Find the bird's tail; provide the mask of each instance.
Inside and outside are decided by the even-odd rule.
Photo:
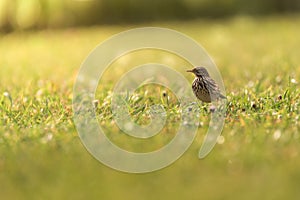
[[[223,99],[227,99],[227,97],[222,94],[220,94],[219,97]]]

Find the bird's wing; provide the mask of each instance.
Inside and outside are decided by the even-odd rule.
[[[215,81],[212,79],[210,78],[209,77],[207,82],[209,90],[214,93],[215,92],[220,92],[219,88]]]
[[[211,78],[209,78],[208,85],[209,90],[212,94],[216,94],[217,95],[221,98],[226,98],[225,96],[221,94],[219,87],[215,81]]]

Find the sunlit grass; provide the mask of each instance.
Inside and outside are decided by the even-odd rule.
[[[299,88],[300,74],[299,54],[300,50],[300,38],[296,36],[300,29],[300,21],[298,17],[284,18],[275,17],[263,19],[239,18],[223,21],[213,21],[171,22],[167,24],[151,24],[157,26],[164,26],[183,32],[202,44],[215,61],[223,77],[228,100],[225,126],[217,145],[206,159],[198,161],[197,154],[207,129],[210,116],[209,105],[199,103],[200,110],[198,135],[188,152],[171,166],[158,172],[142,175],[134,175],[117,172],[99,163],[85,150],[78,137],[72,119],[72,87],[80,65],[89,52],[100,42],[114,34],[133,27],[114,26],[20,33],[15,33],[1,36],[0,45],[0,184],[0,195],[5,199],[39,199],[45,197],[56,199],[68,198],[77,199],[87,198],[122,199],[158,198],[169,199],[221,199],[251,199],[256,198],[271,199],[294,198],[300,195],[298,188],[300,177],[300,158],[299,112],[300,94]],[[148,109],[151,105],[162,104],[168,115],[166,127],[156,136],[148,142],[130,138],[116,127],[110,108],[112,89],[117,80],[126,72],[126,68],[152,61],[166,64],[175,68],[192,82],[193,76],[184,72],[189,66],[185,61],[168,54],[149,51],[130,55],[115,62],[105,73],[96,92],[97,105],[96,110],[98,121],[105,129],[108,137],[122,148],[139,152],[145,152],[159,148],[164,145],[174,137],[180,120],[180,106],[175,96],[165,88],[153,85],[143,87],[137,90],[135,94],[127,99],[130,114],[135,122],[142,125],[149,123]]]

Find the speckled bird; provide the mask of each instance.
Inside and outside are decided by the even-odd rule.
[[[203,67],[196,67],[190,70],[187,70],[187,72],[192,72],[195,76],[195,78],[192,84],[192,89],[196,97],[200,100],[204,102],[209,103],[215,100],[222,98],[222,99],[226,99],[226,97],[225,96],[221,94],[219,87],[215,81],[211,78],[207,70]]]

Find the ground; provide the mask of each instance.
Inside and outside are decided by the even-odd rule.
[[[96,199],[256,199],[299,199],[300,170],[300,128],[299,121],[300,41],[298,34],[300,30],[300,16],[274,16],[262,18],[239,17],[223,20],[197,20],[186,22],[182,21],[134,25],[106,26],[52,30],[17,32],[1,36],[0,43],[0,165],[0,194],[3,199]],[[216,146],[207,158],[200,160],[196,157],[207,129],[210,115],[208,105],[199,104],[201,112],[199,129],[195,140],[187,152],[171,166],[155,172],[146,174],[129,174],[116,171],[105,166],[92,157],[85,149],[78,136],[73,122],[72,99],[72,87],[81,64],[92,49],[101,42],[115,34],[128,29],[143,26],[157,26],[171,28],[190,36],[204,47],[218,67],[223,79],[228,100],[225,126]],[[139,124],[147,123],[149,119],[144,112],[152,103],[162,103],[169,114],[167,125],[159,136],[147,143],[130,139],[119,131],[111,121],[112,117],[109,107],[110,100],[109,95],[114,83],[126,70],[126,66],[136,65],[153,59],[156,61],[175,66],[192,83],[193,77],[181,68],[185,62],[171,55],[149,51],[138,52],[112,64],[111,71],[107,71],[103,83],[99,85],[96,95],[98,102],[97,115],[99,122],[105,129],[109,138],[127,150],[146,151],[161,147],[174,136],[178,120],[178,103],[169,91],[159,86],[141,88],[129,102],[132,116]],[[170,98],[168,102],[164,101],[165,91]],[[146,109],[138,110],[141,106]]]

